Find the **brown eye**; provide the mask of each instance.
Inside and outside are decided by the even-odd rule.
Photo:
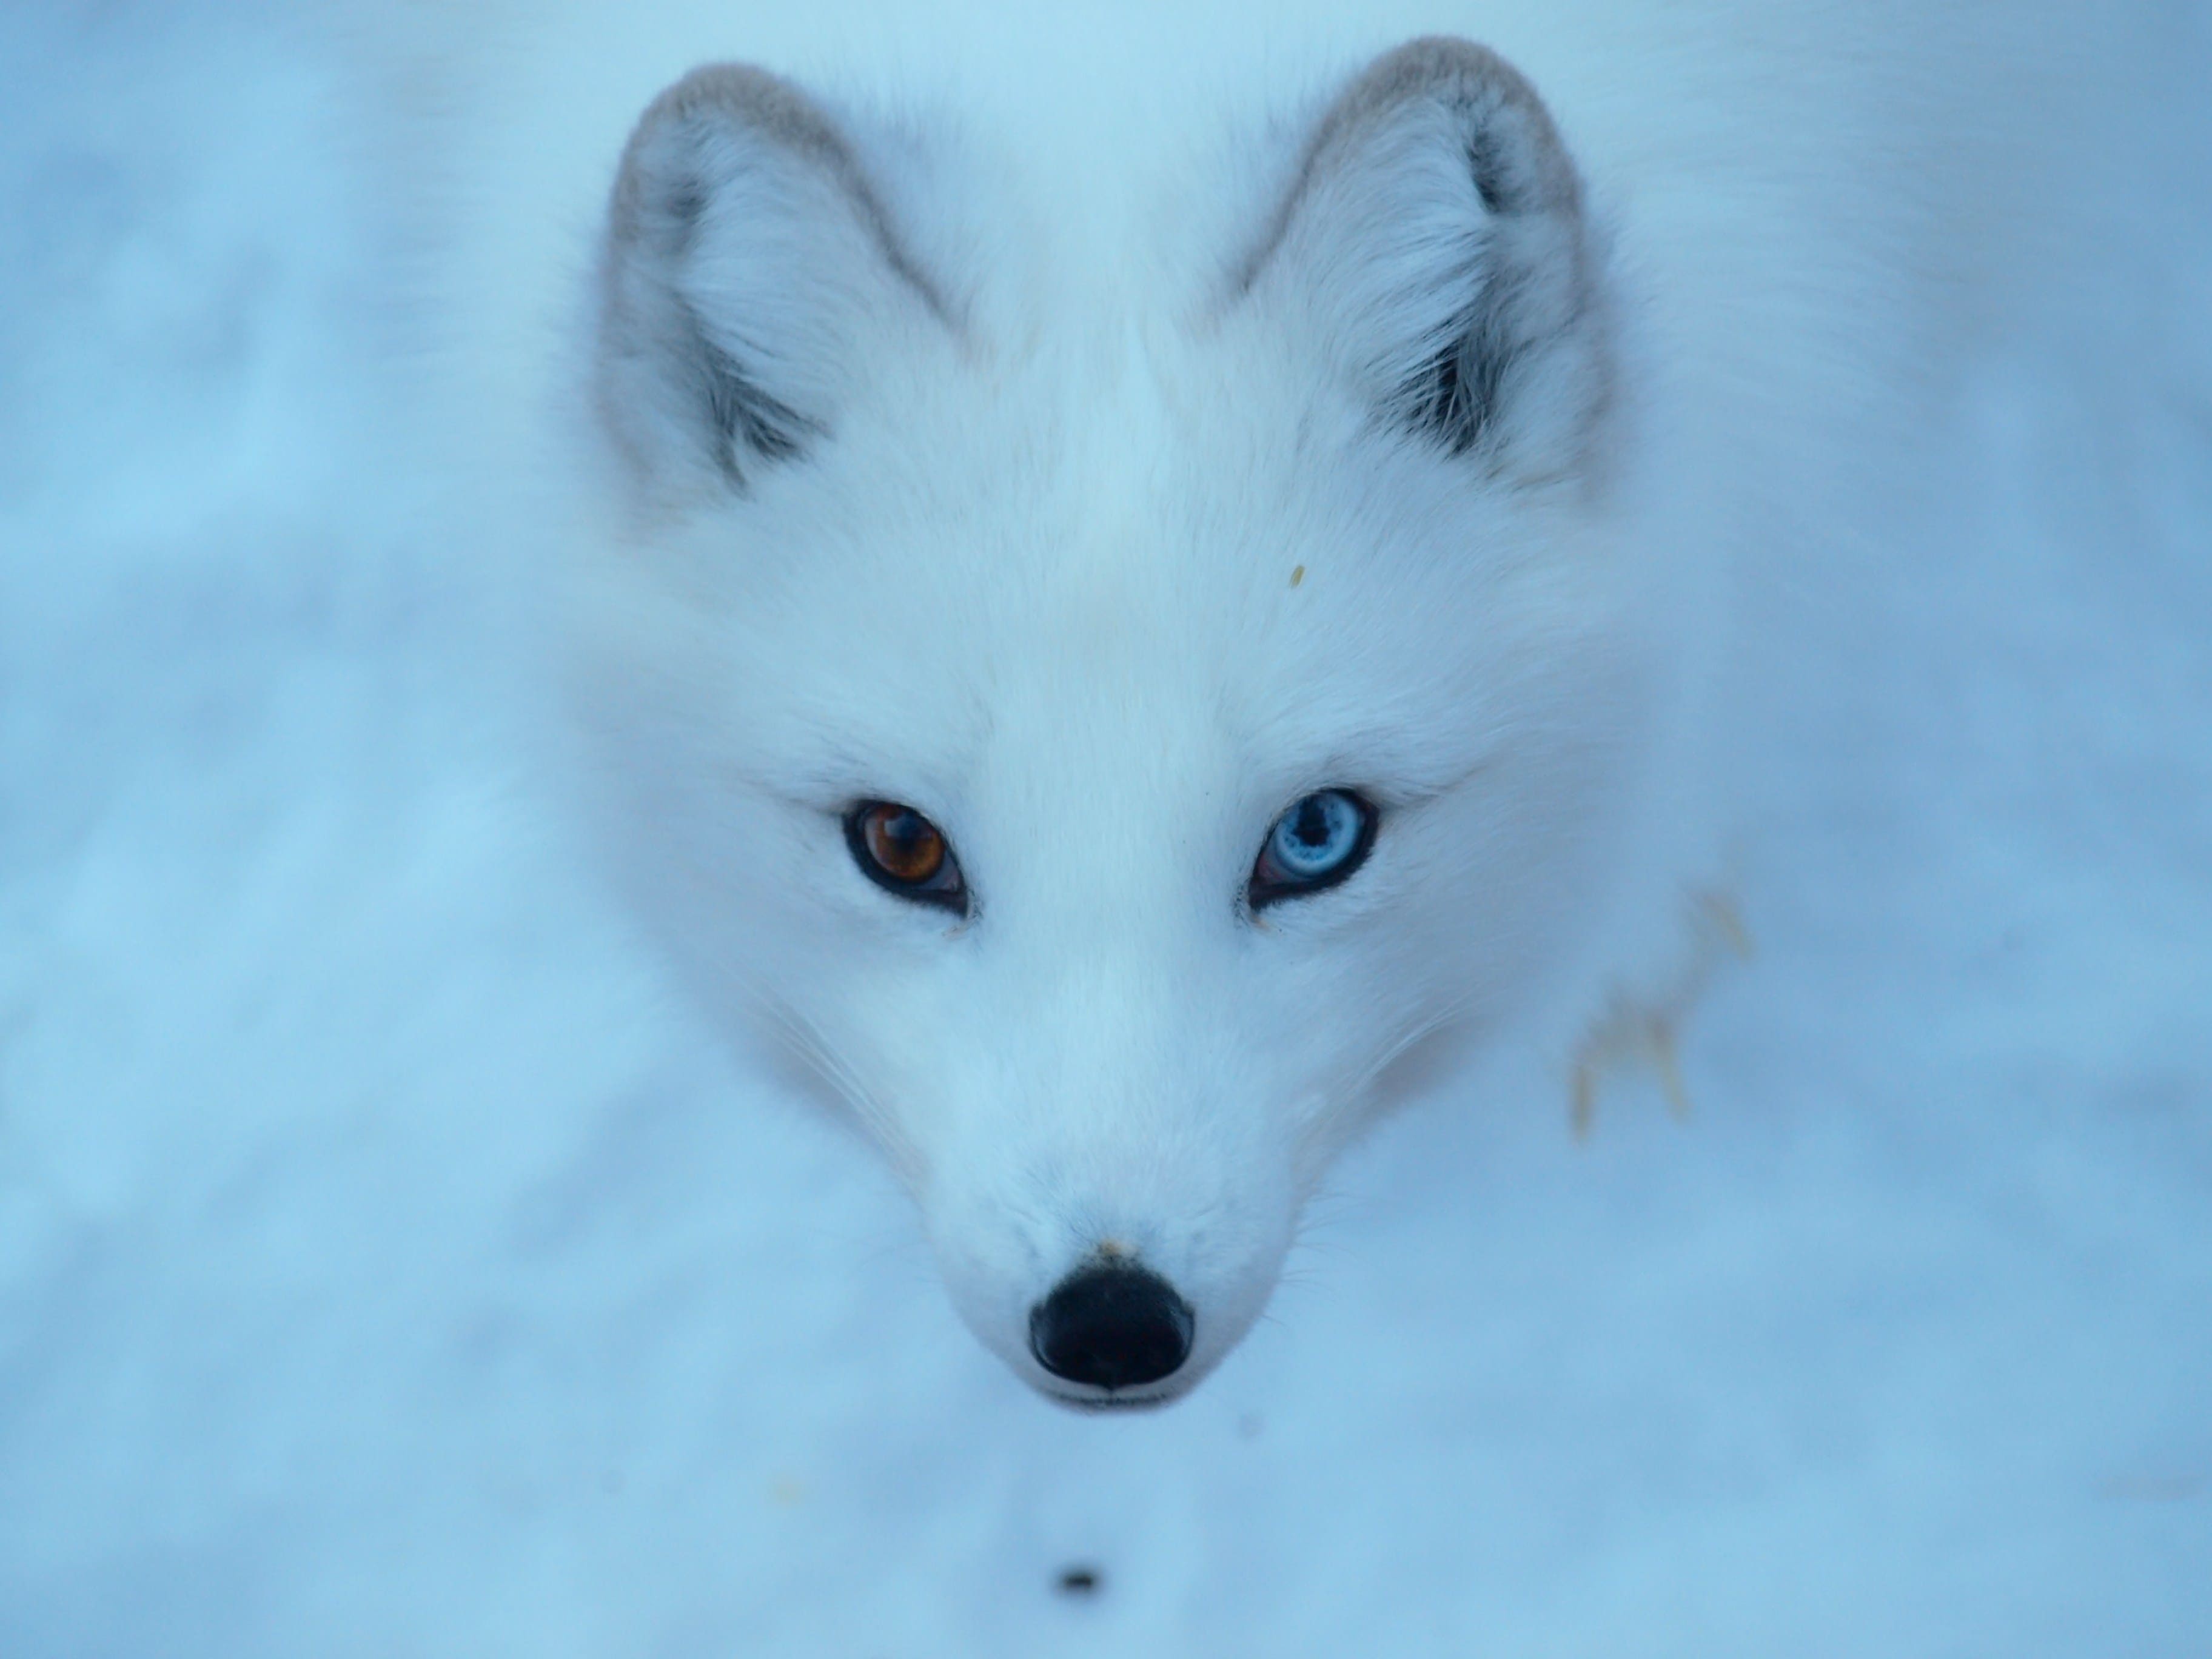
[[[934,823],[910,807],[890,802],[866,801],[856,805],[845,817],[848,845],[862,872],[880,886],[901,896],[964,914],[968,908],[964,884],[945,836]]]
[[[882,872],[903,885],[922,884],[936,875],[945,860],[945,839],[934,825],[909,809],[879,805],[866,812],[861,824],[868,854]]]

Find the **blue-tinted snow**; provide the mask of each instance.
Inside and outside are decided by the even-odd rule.
[[[2081,216],[2080,269],[2014,274],[1893,523],[1850,580],[1774,600],[1776,700],[1742,893],[1761,952],[1717,988],[1686,1044],[1692,1122],[1627,1090],[1578,1148],[1553,1108],[1408,1116],[1346,1166],[1267,1323],[1193,1400],[1144,1420],[1076,1419],[1031,1397],[955,1324],[900,1200],[859,1147],[740,1089],[599,897],[532,770],[485,606],[410,512],[403,404],[341,76],[246,11],[109,5],[0,15],[0,1650],[17,1656],[774,1655],[2186,1655],[2212,1644],[2212,293],[2208,42],[2175,8],[2050,208]],[[1052,1588],[1073,1562],[1103,1571],[1087,1599]]]

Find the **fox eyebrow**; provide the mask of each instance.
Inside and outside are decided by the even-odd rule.
[[[840,819],[857,801],[896,798],[903,801],[916,792],[901,792],[896,785],[884,782],[866,783],[826,777],[794,785],[790,780],[769,778],[756,772],[737,773],[749,789],[778,804],[804,814]]]
[[[732,767],[726,775],[753,793],[801,812],[840,817],[857,801],[866,799],[896,799],[927,812],[957,792],[946,786],[943,774],[918,776],[911,767],[871,763],[854,756],[840,755],[833,763],[784,769],[771,767]]]
[[[1285,775],[1305,781],[1292,787],[1357,787],[1382,807],[1394,809],[1415,807],[1443,798],[1471,784],[1496,763],[1498,744],[1486,744],[1478,755],[1454,758],[1432,769],[1395,763],[1390,757],[1395,745],[1390,738],[1378,733],[1370,739],[1334,743],[1318,763],[1297,767]]]
[[[1398,796],[1396,804],[1408,806],[1423,805],[1453,794],[1473,783],[1493,765],[1494,757],[1486,754],[1444,778],[1419,785]]]

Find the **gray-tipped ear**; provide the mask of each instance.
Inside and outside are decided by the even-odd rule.
[[[833,435],[839,410],[857,389],[873,347],[900,327],[950,325],[941,295],[910,258],[846,136],[797,88],[747,65],[699,68],[660,95],[645,112],[627,146],[611,204],[605,236],[595,386],[600,417],[618,447],[645,476],[664,485],[719,484],[743,492],[757,469],[799,459]]]
[[[1525,78],[1491,51],[1462,40],[1437,37],[1415,40],[1378,58],[1328,108],[1310,139],[1291,190],[1234,280],[1248,303],[1291,308],[1293,325],[1310,331],[1382,423],[1500,474],[1531,481],[1577,471],[1611,392],[1611,336],[1600,258],[1584,216],[1579,179],[1546,108]]]

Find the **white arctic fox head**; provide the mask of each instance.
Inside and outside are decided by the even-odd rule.
[[[652,105],[624,155],[606,233],[593,373],[616,506],[594,530],[574,631],[580,698],[625,878],[715,1017],[771,1048],[867,1129],[918,1197],[954,1299],[981,1339],[1040,1389],[1079,1405],[1140,1404],[1179,1394],[1232,1348],[1268,1299],[1306,1195],[1348,1135],[1402,1089],[1417,1060],[1493,1030],[1586,929],[1638,744],[1644,665],[1605,459],[1617,447],[1612,307],[1575,170],[1540,100],[1513,69],[1473,45],[1431,39],[1374,63],[1279,157],[1276,191],[1198,268],[1161,278],[1157,248],[1103,270],[987,257],[967,199],[915,157],[757,70],[700,70]]]

